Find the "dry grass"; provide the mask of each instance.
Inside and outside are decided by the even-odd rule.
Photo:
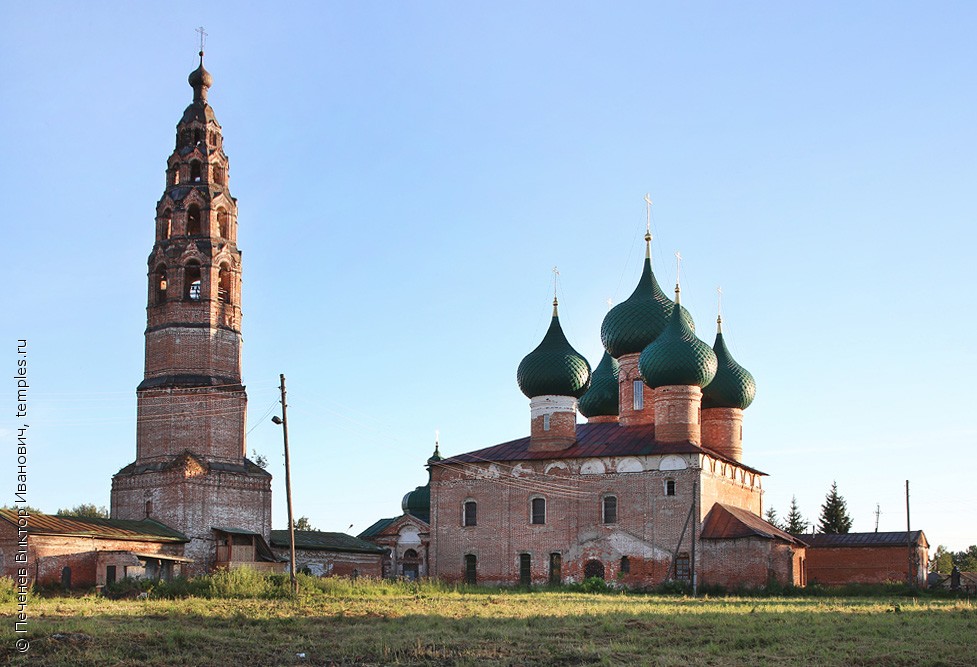
[[[156,667],[160,666],[395,665],[690,665],[977,665],[977,607],[970,601],[899,598],[737,598],[691,599],[682,597],[558,592],[459,591],[444,587],[338,582],[306,590],[299,599],[213,598],[110,600],[98,597],[33,599],[30,605],[31,648],[25,657],[15,654],[12,617],[0,619],[0,659],[13,664]]]

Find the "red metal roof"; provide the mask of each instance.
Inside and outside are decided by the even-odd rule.
[[[181,533],[151,519],[141,520],[124,520],[50,515],[35,513],[27,517],[27,534],[64,535],[148,541],[187,542],[188,538]],[[8,509],[0,509],[0,518],[16,526],[18,525],[18,514],[16,510]]]
[[[715,503],[705,518],[700,536],[704,539],[733,539],[747,537],[760,537],[766,539],[772,539],[781,540],[796,544],[804,544],[801,540],[777,528],[757,515],[743,509],[726,505],[719,503]]]
[[[622,426],[616,423],[577,424],[576,430],[577,442],[566,449],[555,451],[529,451],[530,438],[526,437],[445,459],[434,465],[449,465],[453,463],[471,463],[489,461],[503,461],[584,458],[607,456],[630,456],[703,453],[734,464],[748,471],[761,475],[765,473],[735,461],[719,453],[691,442],[663,443],[655,440],[655,425]]]

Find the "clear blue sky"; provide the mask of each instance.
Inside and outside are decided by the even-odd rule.
[[[528,402],[514,383],[517,364],[540,340],[549,319],[553,265],[560,268],[561,319],[570,341],[596,365],[606,301],[626,299],[640,274],[646,191],[653,198],[654,263],[663,286],[675,283],[674,252],[682,251],[683,299],[705,340],[713,341],[717,285],[724,291],[724,328],[734,356],[758,379],[758,397],[745,417],[745,461],[767,473],[765,502],[784,514],[793,494],[812,521],[834,479],[848,502],[856,530],[872,531],[878,502],[881,531],[905,529],[904,481],[911,480],[913,527],[956,550],[977,542],[974,409],[977,213],[977,5],[971,2],[679,3],[525,3],[185,3],[3,3],[0,51],[0,181],[4,243],[0,376],[13,377],[16,339],[30,340],[30,502],[50,511],[84,502],[108,505],[111,475],[135,457],[135,387],[142,378],[147,259],[176,124],[192,95],[185,78],[196,65],[196,26],[206,25],[211,102],[223,127],[244,256],[244,375],[250,398],[248,449],[268,455],[275,478],[275,525],[285,523],[280,429],[269,422],[280,371],[288,375],[295,509],[321,529],[361,531],[378,518],[398,515],[403,493],[424,482],[436,428],[446,455],[525,436],[529,426]],[[9,380],[2,429],[7,472],[0,470],[0,503],[13,501],[13,380]]]

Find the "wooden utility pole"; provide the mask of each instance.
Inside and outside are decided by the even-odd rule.
[[[280,383],[282,416],[280,420],[273,418],[273,422],[282,424],[283,430],[285,465],[285,478],[290,548],[290,581],[293,594],[298,594],[296,571],[296,558],[292,499],[290,479],[290,464],[288,439],[286,392],[285,375],[280,373]]]
[[[911,586],[915,586],[914,565],[914,553],[910,525],[910,512],[909,489],[909,479],[905,483],[906,505],[907,533],[908,568],[907,569],[907,583]]]

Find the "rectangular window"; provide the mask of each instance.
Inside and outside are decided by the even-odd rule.
[[[116,565],[110,565],[106,567],[106,584],[113,584],[116,580]]]
[[[470,554],[465,556],[465,584],[475,585],[477,582],[477,559],[475,555]]]
[[[640,380],[633,381],[633,410],[638,411],[643,410],[643,391],[644,383]]]
[[[665,496],[676,496],[676,488],[674,480],[669,479],[665,481]]]
[[[561,571],[562,567],[562,558],[560,553],[550,553],[550,562],[549,583],[555,585],[561,584],[562,579],[562,575]]]
[[[531,555],[527,553],[520,554],[520,585],[525,586],[531,586]]]
[[[541,498],[533,498],[531,504],[531,524],[545,524],[546,515],[545,508],[545,499]]]
[[[689,555],[683,553],[678,556],[675,561],[675,577],[679,580],[688,581],[691,579],[690,564],[690,560]]]
[[[466,501],[464,505],[464,509],[463,526],[473,526],[477,525],[477,505],[475,501]]]
[[[603,500],[603,523],[608,524],[617,523],[617,498],[614,496],[606,496]]]
[[[545,431],[549,431],[550,429],[550,415],[546,413],[543,417],[543,430]]]

